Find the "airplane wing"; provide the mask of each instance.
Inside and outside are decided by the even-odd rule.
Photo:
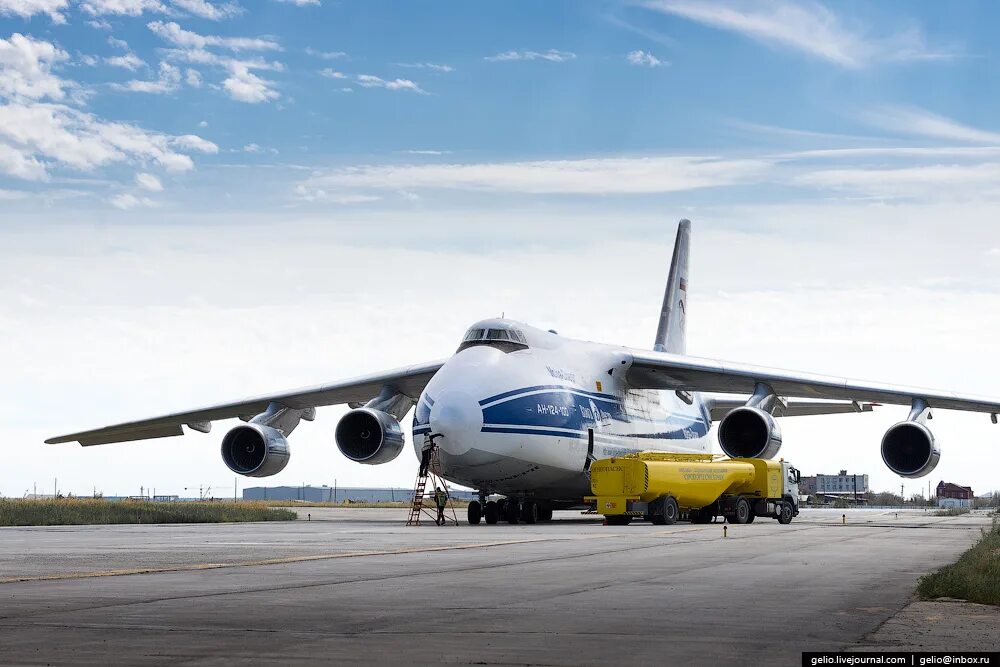
[[[774,412],[775,417],[805,416],[852,413],[861,412],[872,412],[874,404],[870,402],[790,399],[778,404]],[[710,411],[712,421],[718,421],[725,417],[730,411],[745,405],[749,397],[708,397],[704,400]]]
[[[272,401],[289,408],[302,409],[353,402],[364,402],[378,395],[384,386],[390,386],[398,392],[416,400],[426,385],[444,362],[436,361],[354,378],[330,384],[291,390],[183,412],[50,438],[45,443],[54,444],[77,441],[84,446],[183,435],[183,424],[196,424],[196,430],[205,430],[204,422],[238,417],[247,420],[264,411]]]
[[[638,388],[743,394],[752,394],[758,382],[766,384],[779,396],[788,397],[858,401],[894,404],[910,404],[914,398],[922,399],[932,408],[1000,414],[1000,399],[960,394],[946,391],[873,382],[799,372],[662,352],[628,349],[621,360],[626,369],[626,380],[633,387]]]

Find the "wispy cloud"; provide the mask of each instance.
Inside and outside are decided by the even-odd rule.
[[[770,168],[770,164],[763,161],[706,157],[657,157],[653,158],[617,158],[516,162],[365,166],[336,170],[310,178],[302,184],[305,188],[338,191],[372,188],[398,190],[429,188],[540,194],[631,194],[671,192],[739,183],[759,179],[763,171]]]
[[[524,61],[543,60],[553,62],[565,62],[577,58],[576,54],[571,52],[561,51],[554,49],[550,49],[544,52],[528,51],[508,51],[485,57],[484,60],[492,62],[517,61]]]
[[[110,198],[109,203],[116,208],[123,210],[127,210],[141,207],[150,208],[156,206],[156,202],[146,197],[137,196],[131,193],[121,193]]]
[[[156,94],[163,94],[176,91],[180,87],[181,77],[181,72],[179,68],[166,62],[160,62],[158,78],[154,80],[131,80],[123,84],[112,83],[111,87],[119,91],[136,92]]]
[[[915,26],[885,37],[872,37],[860,30],[847,26],[838,15],[820,3],[807,0],[748,0],[741,2],[722,0],[647,0],[643,6],[653,10],[677,16],[716,28],[738,33],[767,45],[792,49],[844,67],[857,68],[876,61],[928,60],[952,58],[954,54],[930,49],[921,31]]]
[[[640,66],[651,68],[659,67],[668,64],[655,56],[650,52],[641,50],[636,50],[626,54],[626,59],[631,65]]]
[[[818,187],[829,190],[838,190],[863,196],[887,199],[907,199],[922,200],[930,198],[940,201],[967,201],[973,199],[996,199],[1000,192],[1000,163],[992,163],[913,166],[893,168],[868,168],[822,169],[801,174],[793,179],[798,184]]]
[[[871,125],[894,133],[973,143],[1000,145],[1000,132],[981,129],[960,123],[952,119],[932,113],[922,109],[911,107],[890,106],[878,108],[864,113],[860,117]]]
[[[228,2],[220,4],[213,4],[204,0],[172,0],[173,5],[191,14],[205,19],[214,20],[221,20],[242,14],[243,10],[236,2]]]
[[[342,59],[347,57],[347,53],[342,51],[321,51],[308,47],[303,50],[309,55],[323,59],[328,60]]]
[[[427,92],[414,82],[410,80],[397,78],[392,80],[383,79],[377,76],[365,74],[361,74],[356,77],[357,84],[366,88],[382,88],[390,90],[402,90],[414,92],[421,94],[427,94]]]
[[[449,65],[426,62],[417,62],[415,63],[393,63],[397,66],[407,68],[427,69],[433,71],[445,73],[454,71],[453,67]]]
[[[227,37],[215,35],[204,35],[183,29],[175,22],[152,21],[146,25],[155,34],[165,41],[179,47],[201,49],[208,47],[218,47],[236,51],[242,51],[246,50],[255,51],[281,50],[281,46],[273,39],[265,38]]]

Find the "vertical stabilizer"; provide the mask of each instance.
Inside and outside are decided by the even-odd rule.
[[[677,234],[654,345],[654,350],[673,353],[682,354],[686,353],[686,321],[688,278],[688,265],[691,224],[689,220],[683,219],[679,222]]]

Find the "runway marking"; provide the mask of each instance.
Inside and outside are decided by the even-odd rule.
[[[134,568],[31,576],[0,578],[0,585],[5,584],[41,581],[52,581],[148,574],[179,572],[274,565],[347,558],[398,555],[417,553],[475,549],[519,544],[558,541],[551,538],[538,538],[455,545],[405,548],[376,551],[358,551],[272,558],[249,561],[225,563],[201,563],[163,567]]]

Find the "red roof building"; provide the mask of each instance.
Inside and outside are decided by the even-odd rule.
[[[938,498],[945,498],[963,500],[971,500],[974,496],[973,490],[969,487],[963,486],[948,482],[940,481],[937,487],[936,494]]]

